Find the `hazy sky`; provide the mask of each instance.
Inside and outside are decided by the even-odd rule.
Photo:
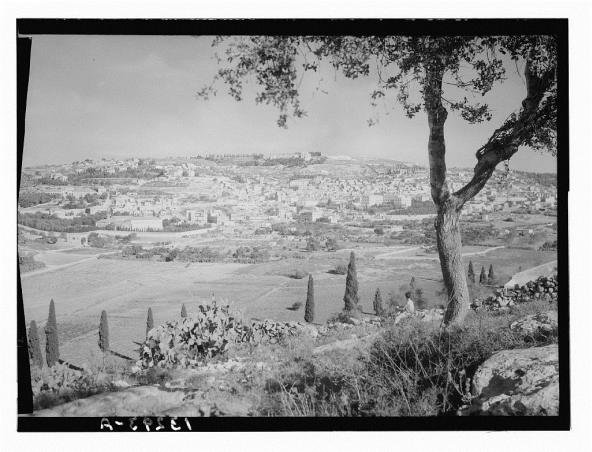
[[[213,56],[217,49],[211,47],[211,38],[135,36],[33,36],[23,166],[50,163],[67,163],[88,158],[186,156],[210,153],[274,153],[321,150],[322,154],[379,157],[427,164],[428,124],[424,112],[409,120],[392,95],[375,109],[370,106],[370,96],[376,85],[375,74],[351,81],[327,66],[322,67],[319,75],[307,72],[300,87],[302,105],[309,116],[288,121],[288,131],[277,126],[278,111],[271,106],[255,105],[252,86],[244,85],[245,100],[237,102],[228,95],[225,87],[220,84],[218,95],[208,101],[196,100],[195,93],[204,85],[210,83],[218,68]],[[525,92],[522,76],[514,69],[507,74],[508,80],[484,98],[494,110],[493,121],[480,125],[470,125],[451,113],[446,124],[447,166],[473,167],[475,163],[475,152],[510,113],[518,108]],[[556,172],[556,158],[523,147],[511,161],[510,168],[519,170]],[[369,128],[367,120],[376,113],[380,114],[380,123]],[[328,95],[315,89],[320,86]]]

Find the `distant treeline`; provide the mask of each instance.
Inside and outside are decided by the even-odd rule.
[[[28,191],[20,194],[18,201],[19,206],[23,208],[31,207],[37,205],[47,203],[55,199],[61,198],[61,196],[52,194],[44,193],[32,192]]]
[[[66,232],[72,233],[75,232],[87,232],[99,229],[95,225],[97,221],[107,218],[107,212],[98,212],[94,214],[83,215],[65,219],[59,218],[54,214],[50,214],[39,212],[34,213],[17,213],[17,223],[21,225],[45,231]]]
[[[240,247],[233,253],[227,255],[223,254],[216,250],[206,246],[201,248],[188,246],[182,249],[174,248],[170,248],[162,246],[145,249],[139,245],[134,245],[123,248],[121,256],[126,257],[134,257],[140,259],[148,259],[157,256],[161,256],[166,262],[175,261],[194,263],[206,263],[226,261],[230,260],[234,262],[265,262],[269,260],[270,256],[268,251],[264,249],[245,247]]]

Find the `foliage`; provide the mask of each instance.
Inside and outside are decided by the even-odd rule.
[[[219,306],[215,303],[199,306],[199,311],[180,321],[167,321],[164,325],[151,329],[148,333],[146,341],[141,345],[140,360],[137,365],[147,368],[155,366],[163,367],[186,366],[196,366],[199,360],[213,357],[226,352],[231,342],[247,340],[249,331],[230,309],[228,305]]]
[[[346,279],[346,288],[344,298],[345,307],[343,308],[347,311],[352,311],[356,310],[359,302],[358,293],[358,286],[356,265],[355,256],[354,252],[351,252],[350,258],[350,262],[348,266],[348,271]]]
[[[342,263],[341,263],[337,265],[336,268],[331,271],[334,274],[340,275],[344,275],[347,274],[348,270],[348,266],[346,264]]]
[[[44,262],[34,260],[34,255],[31,253],[19,253],[18,257],[20,272],[24,273],[40,269],[45,267]]]
[[[57,325],[54,300],[52,298],[50,303],[48,319],[45,327],[46,341],[46,362],[49,368],[58,362],[60,354],[59,349],[59,345]]]
[[[494,284],[495,283],[497,279],[494,273],[493,265],[491,263],[490,265],[487,280],[490,285]]]
[[[101,236],[97,233],[95,232],[91,232],[88,237],[88,244],[92,247],[99,248],[103,248],[108,243],[107,239],[103,236]]]
[[[468,272],[468,277],[470,282],[475,283],[475,275],[473,267],[472,261],[469,261]]]
[[[100,229],[95,226],[97,221],[107,218],[107,212],[98,212],[94,214],[81,215],[73,216],[69,218],[60,219],[57,215],[40,212],[30,213],[25,213],[17,212],[17,220],[18,224],[29,227],[46,231],[67,232],[86,232]]]
[[[317,239],[313,237],[309,237],[307,240],[306,249],[308,252],[317,251],[321,249],[321,245],[318,239]]]
[[[290,274],[286,275],[289,276],[290,278],[297,279],[301,279],[305,278],[308,274],[307,272],[301,269],[294,269],[296,270],[292,270]]]
[[[104,309],[101,314],[101,317],[99,329],[99,338],[98,345],[102,352],[107,352],[109,349],[109,330],[107,314]]]
[[[55,199],[61,198],[61,196],[52,194],[36,192],[27,191],[19,194],[18,201],[18,205],[23,208],[31,207],[37,205],[47,203]]]
[[[149,332],[154,328],[154,323],[152,309],[149,307],[148,311],[146,327],[146,336],[148,337]]]
[[[374,299],[373,306],[374,311],[377,316],[383,315],[382,314],[384,309],[383,309],[381,293],[379,288],[377,288]]]
[[[314,285],[313,276],[309,275],[306,304],[305,309],[305,316],[304,318],[307,323],[313,323],[315,314]]]
[[[329,238],[328,238],[325,245],[328,251],[336,251],[340,249],[342,249],[341,248],[338,242],[335,238],[331,237]]]
[[[302,306],[302,302],[301,301],[297,301],[293,303],[290,309],[294,311],[295,311],[299,310]]]
[[[43,360],[38,332],[36,323],[33,319],[30,324],[28,339],[28,346],[29,358],[33,366],[40,368],[44,367],[43,366]]]
[[[63,396],[75,391],[87,390],[91,387],[95,385],[94,377],[90,372],[71,369],[65,364],[56,364],[52,367],[39,368],[34,365],[31,369],[31,381],[34,399],[38,404],[38,399],[47,394],[59,396]]]
[[[479,284],[485,284],[487,283],[487,279],[484,267],[483,265],[482,267],[479,278]]]
[[[547,241],[538,249],[544,251],[550,250],[554,251],[557,250],[557,242],[556,240],[554,241]]]

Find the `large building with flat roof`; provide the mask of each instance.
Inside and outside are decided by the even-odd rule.
[[[139,232],[154,231],[163,231],[163,223],[161,218],[155,217],[118,216],[113,217],[97,221],[96,226],[100,228],[105,228],[112,224],[115,230],[137,231]]]

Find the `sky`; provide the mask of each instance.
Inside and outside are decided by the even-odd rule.
[[[308,112],[305,118],[289,119],[287,130],[277,126],[278,111],[272,106],[255,104],[253,84],[245,85],[243,101],[237,102],[227,94],[227,88],[220,83],[217,96],[207,101],[194,97],[201,87],[211,82],[219,67],[213,55],[221,50],[211,46],[212,37],[154,36],[33,36],[23,166],[66,163],[85,159],[206,155],[210,153],[278,153],[320,150],[325,155],[386,158],[428,165],[428,125],[425,113],[421,112],[412,119],[408,119],[392,94],[376,107],[372,108],[370,96],[376,86],[376,71],[355,80],[348,79],[328,65],[321,66],[319,74],[306,73],[300,86],[302,107]],[[447,167],[472,167],[476,164],[475,152],[511,112],[519,108],[525,92],[523,78],[514,67],[507,72],[508,79],[483,98],[493,109],[493,121],[472,126],[451,112],[446,123]],[[556,172],[555,157],[522,147],[510,162],[510,169],[537,172]],[[369,128],[367,120],[378,114],[379,123]]]

